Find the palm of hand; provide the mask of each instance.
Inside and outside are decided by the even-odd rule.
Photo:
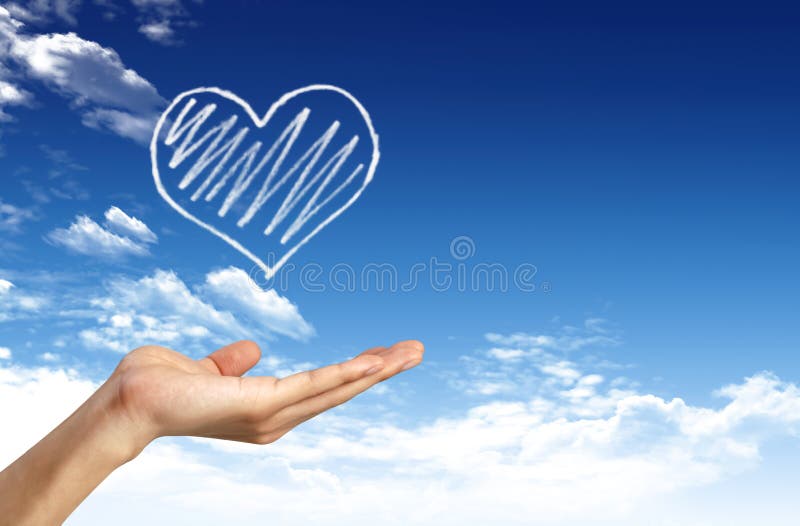
[[[220,349],[202,360],[195,360],[165,347],[149,346],[137,349],[126,356],[112,376],[120,404],[133,421],[141,423],[144,432],[151,438],[167,435],[186,435],[217,438],[262,444],[271,443],[301,423],[326,410],[347,401],[375,384],[417,364],[422,360],[423,346],[417,341],[400,342],[389,348],[380,347],[368,350],[351,360],[319,369],[295,374],[282,379],[269,376],[241,376],[258,362],[261,352],[253,342],[241,341]]]

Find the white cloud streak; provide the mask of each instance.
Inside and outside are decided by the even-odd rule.
[[[144,24],[139,27],[139,32],[152,41],[164,45],[172,45],[175,41],[175,33],[170,24],[169,20],[162,20],[158,21],[154,21]]]
[[[82,4],[81,0],[31,0],[22,5],[18,2],[9,2],[5,6],[14,17],[25,22],[40,24],[49,22],[54,16],[70,25],[77,25],[76,13]]]
[[[25,222],[33,221],[37,219],[37,215],[34,208],[28,207],[21,207],[5,202],[0,197],[0,232],[20,233],[22,226]]]
[[[38,313],[49,303],[45,297],[20,291],[11,281],[4,279],[0,279],[0,322],[10,321],[11,320],[31,317]]]

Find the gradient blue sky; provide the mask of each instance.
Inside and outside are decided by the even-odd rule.
[[[232,90],[262,112],[284,92],[312,83],[331,83],[349,90],[368,108],[381,139],[382,156],[374,180],[357,203],[296,254],[294,265],[392,263],[403,273],[432,257],[451,262],[450,241],[468,235],[477,250],[467,263],[535,264],[537,291],[434,291],[425,282],[411,292],[309,292],[296,281],[280,293],[316,331],[308,339],[276,335],[272,326],[249,325],[267,349],[294,363],[326,363],[367,347],[417,337],[427,345],[426,363],[392,387],[397,421],[417,425],[488,402],[524,398],[517,388],[484,398],[463,388],[475,375],[473,359],[501,340],[487,342],[486,333],[549,335],[571,342],[584,337],[594,342],[556,345],[560,357],[610,378],[621,377],[638,392],[712,408],[723,407],[711,391],[765,370],[793,386],[800,374],[799,316],[800,134],[800,9],[789,4],[593,2],[546,3],[215,2],[113,3],[85,1],[67,8],[8,5],[9,16],[25,22],[10,39],[75,32],[80,39],[112,52],[158,92],[139,105],[134,97],[108,105],[48,74],[0,41],[0,78],[26,92],[23,103],[1,103],[1,201],[17,210],[0,213],[0,277],[48,303],[39,310],[6,305],[7,319],[0,324],[0,346],[10,349],[19,368],[42,365],[44,352],[59,354],[47,367],[73,366],[95,382],[110,370],[120,353],[88,346],[76,333],[91,328],[98,315],[79,300],[110,295],[109,282],[134,283],[160,269],[171,270],[194,292],[209,272],[234,266],[249,271],[251,263],[228,246],[181,218],[156,194],[143,142],[85,122],[95,107],[113,107],[149,118],[180,92],[202,85]],[[103,213],[113,205],[144,222],[159,238],[144,257],[99,258],[75,253],[52,241],[52,233],[84,214],[102,225]],[[143,26],[167,22],[175,34],[146,37]],[[185,351],[197,355],[215,343],[199,338]],[[96,83],[114,85],[98,66]],[[791,440],[779,451],[797,451]],[[503,346],[523,345],[506,338]]]

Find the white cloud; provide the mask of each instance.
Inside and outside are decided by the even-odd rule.
[[[128,256],[145,256],[150,254],[146,244],[114,233],[107,230],[85,215],[79,215],[68,228],[58,228],[47,234],[46,239],[55,245],[61,246],[73,252],[85,255],[111,259],[119,259]]]
[[[129,216],[118,207],[112,206],[105,212],[106,226],[111,230],[118,234],[133,238],[145,243],[156,243],[158,238],[155,233],[143,222],[137,218]]]
[[[12,356],[12,352],[11,351],[8,347],[4,347],[0,346],[0,360],[10,360]]]
[[[462,372],[445,371],[440,374],[450,386],[466,394],[487,396],[525,392],[537,392],[555,398],[582,400],[587,403],[574,407],[575,411],[592,415],[606,409],[624,395],[630,392],[624,378],[613,379],[613,397],[594,397],[596,386],[604,380],[600,370],[621,367],[601,357],[603,350],[619,343],[619,337],[607,327],[604,320],[589,319],[580,328],[569,326],[557,327],[553,334],[532,334],[519,332],[508,335],[493,333],[485,333],[486,340],[494,345],[490,349],[463,356],[459,359],[466,366]],[[588,374],[583,371],[587,368],[596,369]]]
[[[60,361],[61,357],[58,354],[49,352],[44,352],[46,353],[43,353],[38,356],[40,360],[47,362],[56,362]]]
[[[313,336],[315,332],[312,326],[303,319],[296,306],[286,298],[281,296],[274,290],[265,290],[259,287],[248,275],[244,270],[232,267],[208,273],[203,291],[216,300],[220,305],[231,308],[245,316],[255,323],[262,323],[272,331],[289,336],[296,339],[305,340]]]
[[[517,349],[492,348],[486,353],[491,357],[499,360],[508,361],[517,361],[529,355],[529,351]]]
[[[15,119],[4,111],[4,106],[27,106],[32,102],[33,98],[31,93],[7,81],[0,78],[0,122],[11,122]]]
[[[0,81],[0,104],[16,104],[14,105],[24,104],[30,100],[31,94],[5,81]]]
[[[113,109],[99,108],[90,110],[82,115],[82,123],[86,126],[95,129],[102,130],[106,129],[122,137],[130,139],[145,146],[150,141],[157,115],[149,113],[145,114],[134,114],[124,111]]]
[[[541,371],[546,374],[557,378],[566,384],[571,384],[580,377],[581,373],[574,368],[572,363],[564,360],[548,364],[539,365]]]
[[[144,344],[159,344],[185,351],[209,351],[209,342],[220,345],[247,338],[263,341],[276,332],[298,339],[307,338],[313,329],[300,315],[296,306],[273,292],[248,290],[237,282],[239,269],[229,268],[227,277],[212,272],[206,278],[206,282],[194,292],[173,271],[157,270],[151,275],[137,280],[118,278],[105,284],[106,295],[93,298],[91,304],[97,324],[79,332],[81,340],[87,347],[107,349],[118,352],[126,352]],[[249,297],[235,299],[215,288],[224,284]],[[281,361],[273,364],[275,369],[285,369],[292,365]],[[247,300],[265,303],[252,305]],[[259,316],[250,323],[246,323],[255,315]],[[231,300],[219,303],[220,298]]]
[[[41,368],[28,368],[12,364],[0,364],[0,420],[4,422],[4,432],[0,434],[0,466],[5,466],[23,453],[72,412],[97,388],[98,384],[83,377],[73,370]]]
[[[28,208],[16,206],[5,202],[0,198],[0,232],[4,231],[6,232],[17,233],[21,231],[21,226],[26,222],[35,220],[37,217],[34,208]]]
[[[599,318],[588,318],[581,327],[564,326],[560,328],[558,334],[553,335],[531,334],[522,332],[506,335],[495,333],[488,333],[484,335],[488,342],[500,345],[536,348],[545,348],[563,351],[576,351],[589,346],[616,346],[620,341],[619,337],[606,327],[606,320]]]
[[[145,21],[139,27],[139,32],[151,41],[163,45],[171,45],[178,44],[175,27],[188,27],[196,24],[189,19],[189,13],[180,0],[131,0]]]
[[[212,443],[214,448],[251,454],[257,457],[284,457],[294,466],[327,466],[339,475],[341,490],[315,498],[314,511],[319,513],[342,499],[355,505],[359,494],[371,513],[355,518],[354,524],[368,524],[368,515],[397,517],[397,524],[526,524],[535,516],[538,524],[563,523],[569,524],[603,520],[618,524],[641,523],[629,516],[652,498],[683,490],[694,491],[758,466],[762,444],[781,436],[791,436],[800,418],[800,392],[796,386],[763,373],[722,390],[730,401],[720,409],[688,405],[680,399],[666,400],[650,394],[625,396],[603,416],[567,418],[551,403],[537,399],[489,403],[473,407],[461,417],[441,418],[429,424],[405,428],[386,423],[346,421],[349,430],[340,430],[323,418],[312,429],[295,431],[265,451],[254,447]],[[328,516],[328,524],[344,524],[353,519],[349,505]],[[372,503],[371,494],[359,493],[366,487],[380,488],[380,504]],[[402,504],[415,494],[424,496],[411,512]],[[196,493],[181,504],[202,505]],[[310,519],[305,510],[292,523]]]
[[[155,87],[135,71],[125,66],[118,54],[112,49],[82,38],[75,33],[27,34],[19,21],[14,19],[7,9],[0,7],[0,81],[7,75],[8,68],[4,61],[13,60],[28,78],[40,81],[47,87],[71,101],[73,107],[81,113],[83,122],[87,126],[107,130],[142,143],[146,143],[162,108],[166,105],[166,101],[159,95]]]
[[[196,345],[209,339],[222,343],[253,336],[252,332],[239,323],[230,312],[221,311],[193,294],[187,286],[174,272],[157,270],[154,274],[135,281],[123,278],[117,279],[106,284],[108,295],[93,299],[92,304],[97,310],[97,326],[80,331],[81,341],[90,348],[103,348],[123,353],[144,344],[158,344],[175,347],[180,350],[184,346]]]
[[[504,345],[521,345],[537,347],[551,347],[555,345],[555,340],[552,336],[538,335],[532,335],[525,333],[517,333],[507,336],[495,333],[487,333],[485,336],[488,342]]]
[[[149,39],[155,42],[165,45],[169,45],[175,42],[175,33],[170,24],[169,20],[162,20],[158,21],[154,21],[144,24],[139,27],[139,32],[146,36]]]
[[[29,317],[39,313],[43,307],[48,303],[44,297],[19,290],[12,282],[4,279],[0,279],[0,322]]]
[[[116,52],[97,43],[83,39],[74,33],[62,34],[47,34],[20,38],[13,42],[11,54],[31,75],[47,83],[79,105],[95,104],[100,106],[129,108],[138,112],[152,110],[162,104],[163,100],[152,85],[133,70],[126,68]]]
[[[703,507],[709,524],[752,524],[747,521],[727,520],[735,489],[718,483],[758,470],[765,443],[793,435],[800,418],[800,388],[764,372],[718,390],[725,402],[718,408],[690,405],[678,398],[669,400],[649,394],[626,395],[602,417],[564,418],[555,406],[536,399],[480,404],[456,416],[401,427],[377,416],[366,421],[347,416],[347,406],[310,422],[270,446],[262,447],[222,441],[162,440],[148,447],[140,457],[116,471],[75,513],[68,524],[105,524],[110,511],[125,508],[116,523],[130,525],[150,522],[207,525],[236,522],[253,523],[268,515],[271,522],[288,526],[321,522],[332,525],[368,526],[378,517],[387,525],[529,524],[532,516],[538,524],[688,524],[683,518],[693,516],[694,510],[676,505],[684,493],[700,498],[717,488],[728,492],[728,498]],[[63,368],[28,368],[0,365],[0,419],[12,426],[13,432],[0,434],[0,467],[6,465],[64,418],[96,388],[98,383]],[[755,477],[764,496],[790,479]],[[654,522],[652,502],[660,502],[658,520]]]

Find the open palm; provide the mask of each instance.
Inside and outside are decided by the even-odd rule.
[[[273,442],[298,425],[326,410],[345,402],[379,382],[420,363],[424,350],[421,343],[413,340],[396,343],[392,346],[369,349],[351,360],[310,371],[302,372],[280,379],[268,376],[241,376],[257,363],[261,354],[257,345],[250,341],[240,341],[222,348],[200,360],[195,360],[175,351],[160,346],[147,346],[134,350],[121,361],[110,380],[115,382],[120,405],[148,438],[167,435],[186,435],[217,438],[262,444]]]

